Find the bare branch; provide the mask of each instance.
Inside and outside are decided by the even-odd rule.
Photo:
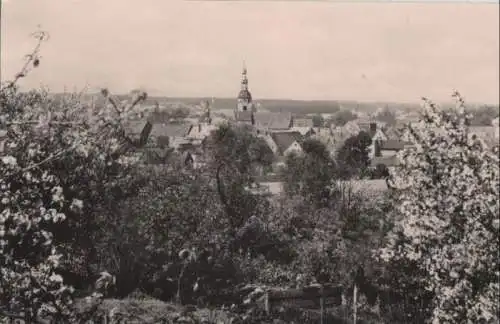
[[[37,43],[31,53],[26,55],[25,58],[26,60],[20,71],[15,76],[13,80],[7,83],[5,87],[0,88],[0,92],[8,88],[13,88],[19,80],[19,79],[24,77],[30,72],[32,67],[38,67],[40,61],[40,57],[39,53],[41,46],[42,42],[49,40],[49,34],[42,30],[38,30],[30,35],[36,39],[37,39]]]

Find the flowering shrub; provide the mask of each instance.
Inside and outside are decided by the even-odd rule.
[[[398,156],[402,165],[391,174],[396,188],[397,220],[387,246],[380,251],[383,260],[401,264],[411,264],[415,272],[412,282],[406,281],[405,285],[416,284],[433,293],[434,297],[429,323],[497,323],[499,316],[498,299],[499,295],[500,265],[498,255],[499,229],[499,162],[497,148],[486,147],[469,129],[470,115],[466,112],[463,99],[456,92],[457,111],[442,111],[433,103],[425,99],[425,108],[420,123],[408,128],[406,136],[414,145],[401,151]]]
[[[67,319],[72,316],[72,288],[68,286],[58,272],[64,262],[74,266],[78,257],[70,254],[80,247],[84,237],[90,242],[89,226],[96,226],[92,221],[105,200],[124,196],[123,184],[129,182],[127,171],[138,159],[126,152],[135,145],[126,135],[122,126],[124,121],[134,117],[138,112],[135,106],[146,95],[141,93],[129,107],[122,108],[110,97],[109,104],[96,111],[81,103],[78,94],[52,98],[44,91],[19,92],[15,82],[26,75],[31,66],[39,66],[38,49],[45,36],[37,33],[39,43],[14,82],[6,83],[0,90],[0,127],[7,132],[0,155],[0,303],[2,312],[21,314],[29,322],[40,316],[52,315]],[[105,89],[102,94],[109,97]]]

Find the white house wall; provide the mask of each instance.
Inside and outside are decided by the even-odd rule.
[[[382,130],[378,129],[377,128],[376,132],[372,138],[372,141],[380,140],[382,141],[386,141],[387,139],[387,137]]]
[[[391,150],[382,150],[380,151],[381,157],[392,157],[396,155],[397,153],[397,151]]]
[[[294,141],[290,146],[290,147],[285,150],[283,155],[285,155],[285,156],[293,152],[298,153],[302,153],[302,149],[300,145],[297,141]]]

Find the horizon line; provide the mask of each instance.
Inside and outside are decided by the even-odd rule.
[[[316,99],[318,98],[299,99],[280,97],[262,97],[254,100],[252,102],[267,101],[286,101],[309,102],[353,102],[363,104],[375,103],[392,104],[421,104],[423,100],[408,101],[406,100],[371,100],[349,99]],[[149,94],[147,90],[146,92],[149,98],[154,97],[152,98],[193,99],[213,99],[217,102],[217,99],[228,100],[237,100],[237,97],[221,96],[214,96],[202,95],[198,96],[180,95],[171,95]],[[476,101],[467,101],[467,97],[465,95],[465,104],[500,106],[500,102]],[[439,104],[447,104],[454,103],[451,94],[449,100],[435,100],[428,98],[432,101]],[[49,93],[54,94],[75,93],[79,91],[69,91],[65,92],[63,91],[57,92],[49,91]],[[115,96],[127,96],[131,94],[124,92],[111,93]],[[89,91],[85,94],[96,95],[100,95],[100,91]]]

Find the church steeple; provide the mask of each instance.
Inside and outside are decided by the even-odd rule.
[[[250,110],[252,101],[252,97],[248,87],[247,69],[244,61],[243,65],[242,76],[241,85],[241,89],[238,96],[238,110],[241,111],[245,111]]]
[[[247,70],[245,62],[243,62],[243,66],[241,82],[241,88],[238,95],[237,100],[237,105],[235,108],[235,119],[238,121],[248,123],[254,125],[255,123],[255,118],[254,114],[255,112],[255,108],[252,101],[252,96],[249,90],[248,85]]]

